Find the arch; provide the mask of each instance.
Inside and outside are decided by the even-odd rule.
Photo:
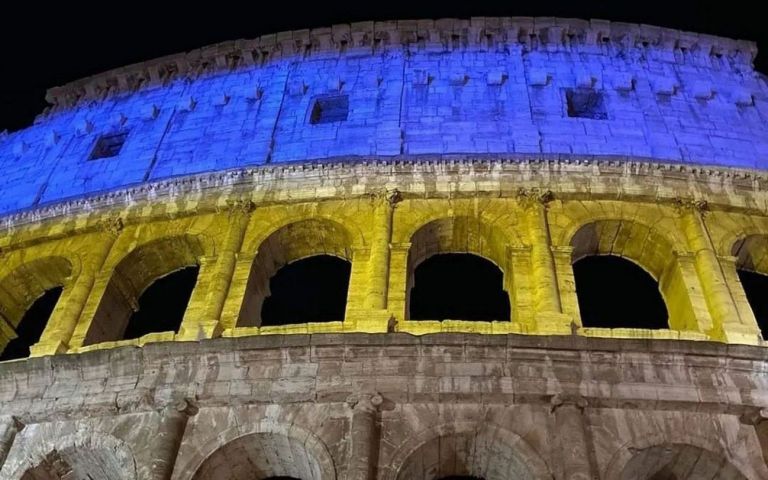
[[[740,238],[734,242],[729,253],[735,258],[736,277],[739,281],[734,281],[733,290],[737,304],[745,299],[764,338],[768,338],[768,304],[765,294],[768,289],[768,235],[762,234],[751,234]]]
[[[174,478],[189,478],[193,480],[242,480],[263,479],[271,477],[292,477],[304,480],[336,480],[336,474],[333,460],[326,446],[316,435],[295,425],[263,424],[252,430],[244,431],[239,427],[234,427],[220,433],[200,449],[202,455],[188,465],[181,465],[176,469],[181,475],[174,474]]]
[[[729,462],[707,450],[687,444],[666,444],[651,447],[636,451],[621,472],[621,480],[665,480],[669,479],[682,480],[697,480],[703,478],[715,478],[719,480],[746,480],[745,476]]]
[[[757,273],[768,274],[768,234],[751,234],[738,238],[732,245],[730,254],[736,258],[736,268]]]
[[[160,278],[188,267],[199,266],[201,258],[207,253],[203,239],[196,235],[183,235],[157,238],[134,249],[120,260],[115,267],[99,303],[85,339],[85,345],[121,339],[125,331],[131,316],[138,308],[139,299],[146,289]]]
[[[273,232],[260,244],[251,264],[238,317],[237,326],[260,326],[263,302],[270,294],[270,280],[284,266],[296,261],[319,255],[330,255],[352,262],[352,234],[342,225],[334,221],[323,218],[311,218],[282,226]]]
[[[133,453],[126,443],[112,436],[95,432],[84,432],[59,437],[46,435],[43,442],[34,446],[32,451],[12,470],[9,479],[14,480],[56,480],[67,475],[66,478],[96,478],[108,480],[137,480],[137,467]]]
[[[51,256],[32,260],[17,266],[0,280],[0,353],[9,342],[18,337],[17,331],[23,318],[33,304],[48,293],[67,285],[74,273],[73,265],[69,259],[59,256]]]
[[[365,237],[360,227],[353,222],[318,211],[315,207],[320,208],[324,205],[317,205],[312,204],[306,210],[291,210],[289,215],[277,215],[277,219],[272,221],[254,222],[249,226],[249,230],[254,232],[251,234],[247,234],[242,247],[242,251],[247,253],[258,252],[268,239],[284,229],[299,228],[303,225],[320,224],[337,231],[343,236],[346,244],[354,247],[366,245]]]
[[[575,231],[570,240],[569,244],[573,247],[572,263],[588,255],[615,255],[629,259],[645,270],[659,282],[669,263],[669,259],[674,257],[674,249],[672,243],[656,230],[646,225],[633,220],[610,219],[592,221],[581,226]]]
[[[455,216],[432,220],[415,230],[410,240],[407,263],[405,318],[410,319],[410,301],[411,291],[415,283],[415,270],[424,261],[434,255],[446,253],[465,253],[472,254],[492,262],[501,270],[503,277],[502,283],[504,291],[509,295],[510,305],[513,305],[511,282],[511,275],[508,271],[509,265],[506,259],[507,240],[499,229],[488,224],[476,217],[462,216]]]
[[[587,256],[600,255],[613,255],[630,261],[647,272],[657,283],[668,312],[668,323],[670,328],[678,330],[696,330],[697,324],[696,317],[689,293],[686,277],[672,243],[666,236],[654,228],[634,220],[614,219],[600,219],[581,225],[573,234],[569,242],[573,249],[572,264]],[[689,276],[695,277],[695,271],[691,271]]]
[[[493,424],[469,422],[460,422],[440,425],[423,431],[411,438],[395,451],[391,460],[382,473],[382,480],[437,480],[445,477],[456,476],[480,477],[486,480],[551,480],[553,476],[543,459],[518,434]]]
[[[729,455],[729,450],[720,445],[716,438],[701,436],[682,431],[672,429],[667,431],[646,432],[636,437],[634,441],[625,443],[615,451],[605,468],[602,477],[606,480],[652,480],[674,478],[680,469],[688,465],[687,461],[701,457],[704,465],[710,468],[714,465],[732,476],[721,477],[714,475],[706,478],[714,478],[726,480],[743,480],[755,478],[744,474],[750,470],[742,459]],[[647,469],[643,472],[642,468],[652,468],[655,461],[661,471],[668,476],[653,477],[658,473]],[[645,477],[631,476],[635,468],[638,472],[651,475]],[[676,480],[697,480],[698,477],[679,476]]]

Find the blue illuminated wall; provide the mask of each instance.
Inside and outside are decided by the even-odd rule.
[[[571,42],[563,35],[551,44],[526,33],[526,39],[499,43],[466,41],[460,34],[446,37],[460,41],[429,41],[430,36],[393,40],[365,49],[328,49],[313,53],[275,56],[249,66],[222,68],[198,75],[182,75],[129,91],[117,89],[102,98],[82,99],[73,106],[57,108],[29,128],[0,137],[0,214],[143,182],[196,173],[270,163],[327,159],[429,154],[575,154],[639,157],[661,161],[755,169],[768,169],[768,87],[763,77],[751,69],[751,59],[718,52],[716,38],[710,52],[695,52],[679,39],[671,44],[623,44],[608,37]],[[607,119],[569,117],[565,93],[567,89],[593,90],[602,96]],[[317,96],[348,94],[349,110],[346,121],[311,124],[308,117]],[[88,160],[100,135],[128,130],[126,143],[117,157]]]

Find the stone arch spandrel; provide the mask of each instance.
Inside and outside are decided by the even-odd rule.
[[[240,425],[221,431],[197,448],[195,454],[183,459],[179,459],[172,476],[172,480],[245,480],[261,474],[264,478],[272,476],[289,476],[311,480],[336,480],[336,468],[332,457],[323,441],[313,433],[296,425],[260,422],[254,425]],[[239,470],[237,463],[238,458],[249,464],[247,469]],[[253,471],[254,465],[258,471]]]
[[[62,477],[55,475],[68,472],[76,478],[97,478],[105,480],[138,480],[136,460],[131,449],[124,441],[105,433],[82,430],[60,436],[52,426],[41,426],[42,431],[29,441],[24,440],[25,435],[15,443],[6,463],[0,471],[0,478],[11,480],[57,480]]]
[[[342,232],[348,244],[355,248],[362,248],[370,244],[369,234],[374,207],[363,200],[359,200],[360,209],[351,209],[346,205],[340,205],[336,202],[323,202],[308,204],[260,207],[253,213],[246,231],[241,251],[245,255],[254,255],[268,238],[286,227],[306,221],[317,221],[336,226],[335,228]]]
[[[476,422],[445,423],[426,429],[410,437],[395,450],[387,463],[381,465],[380,480],[437,480],[445,476],[456,475],[466,475],[480,477],[490,480],[550,480],[554,478],[545,461],[522,437],[511,431],[490,423]]]
[[[630,480],[621,476],[637,453],[656,447],[671,448],[676,445],[692,447],[720,459],[720,463],[728,463],[742,476],[735,479],[760,480],[768,477],[768,466],[763,462],[758,441],[751,426],[740,424],[736,417],[701,418],[701,414],[685,414],[669,412],[625,412],[618,420],[627,425],[613,427],[620,429],[605,437],[605,432],[593,432],[599,457],[605,458],[601,463],[602,480]],[[647,418],[650,416],[660,416],[668,418]],[[623,419],[624,414],[633,417]]]
[[[463,218],[474,219],[486,229],[495,231],[504,236],[505,243],[518,246],[525,244],[525,233],[521,224],[523,217],[523,213],[516,201],[509,199],[498,199],[474,198],[445,200],[441,199],[419,200],[405,200],[397,205],[394,218],[392,243],[407,243],[422,228],[432,222],[450,218]]]
[[[715,210],[703,212],[703,218],[714,249],[717,255],[727,257],[734,255],[733,250],[734,245],[745,238],[752,236],[768,236],[768,217]]]
[[[651,229],[669,242],[673,249],[680,251],[687,251],[687,244],[682,231],[678,225],[678,216],[674,209],[670,206],[635,203],[620,201],[564,201],[551,203],[548,217],[552,244],[556,246],[568,246],[576,232],[586,225],[601,221],[616,221],[631,222]]]
[[[11,326],[16,327],[27,309],[33,302],[47,291],[53,288],[66,286],[77,273],[80,264],[78,260],[74,265],[71,259],[61,256],[48,256],[34,259],[24,262],[10,262],[9,268],[4,268],[0,278],[0,314]]]

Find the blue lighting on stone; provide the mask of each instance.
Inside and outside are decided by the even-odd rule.
[[[330,33],[322,35],[304,31],[258,39],[136,65],[54,89],[48,94],[55,106],[28,129],[0,136],[0,215],[141,183],[205,172],[292,161],[350,160],[405,155],[470,155],[474,157],[525,154],[580,155],[768,170],[768,84],[752,67],[756,47],[750,43],[639,26],[564,20],[560,30],[529,21],[515,27],[456,31],[441,27],[438,21],[422,31],[393,21],[368,32],[374,23],[347,28],[343,42]],[[327,122],[311,121],[315,99],[335,96],[349,100],[346,118]],[[88,161],[99,137],[130,132],[118,155],[96,161]],[[569,115],[568,94],[592,91],[601,102],[597,115]]]

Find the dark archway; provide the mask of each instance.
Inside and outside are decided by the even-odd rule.
[[[180,235],[160,238],[139,246],[120,259],[113,267],[106,266],[104,270],[111,273],[99,296],[97,306],[84,341],[84,345],[132,338],[153,332],[177,330],[187,306],[201,260],[208,253],[213,252],[210,246],[206,248],[204,238],[192,235]],[[106,280],[102,277],[94,288],[98,292],[100,284]],[[137,311],[141,311],[138,318],[134,317]],[[151,288],[156,282],[160,282],[157,286]],[[138,325],[129,327],[129,323]],[[180,284],[175,286],[178,279]]]
[[[431,256],[416,267],[414,277],[414,285],[410,293],[410,320],[441,320],[446,319],[488,321],[498,320],[510,321],[510,303],[508,293],[503,290],[503,273],[494,263],[482,257],[466,253],[446,253]]]
[[[138,302],[139,307],[130,317],[122,339],[134,339],[150,333],[174,331],[178,333],[199,273],[199,266],[195,265],[178,270],[158,279],[149,286],[141,295]]]
[[[262,326],[270,326],[314,322],[344,321],[351,266],[349,261],[330,255],[317,255],[292,262],[279,269],[270,280],[270,295],[264,301],[261,313]]]
[[[737,272],[748,301],[762,334],[763,338],[768,338],[768,275],[753,271],[739,269]]]
[[[61,295],[63,287],[55,287],[44,292],[43,295],[36,299],[25,313],[15,331],[17,337],[8,343],[0,355],[0,361],[24,358],[30,356],[30,347],[39,341],[50,317]]]
[[[573,264],[573,268],[579,307],[584,327],[619,328],[668,329],[668,312],[657,282],[650,274],[636,264],[624,258],[612,255],[584,256]]]

